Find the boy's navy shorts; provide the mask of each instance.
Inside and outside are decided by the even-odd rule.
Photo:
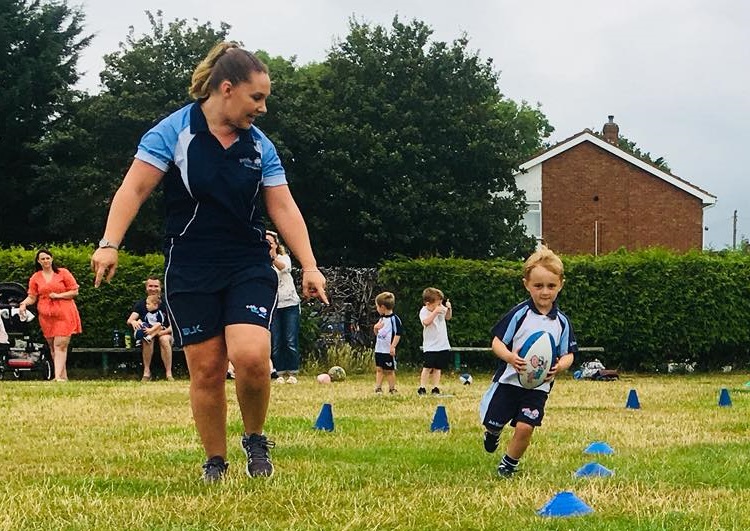
[[[423,353],[424,360],[423,367],[426,368],[445,370],[450,367],[451,359],[451,350],[443,350],[441,351],[428,351]]]
[[[396,358],[389,353],[381,353],[375,352],[375,363],[376,367],[380,367],[384,370],[392,371],[396,370]]]
[[[233,324],[253,324],[269,329],[277,300],[278,276],[269,263],[229,268],[225,266],[168,266],[165,275],[165,294],[175,338],[182,346],[199,343],[223,333],[225,326]]]
[[[544,409],[548,396],[546,392],[508,384],[501,384],[494,382],[486,392],[480,404],[480,414],[483,425],[492,430],[499,430],[509,422],[514,428],[519,421],[533,426],[541,426],[544,413]]]

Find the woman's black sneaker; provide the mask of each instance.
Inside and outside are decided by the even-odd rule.
[[[273,475],[274,471],[274,467],[270,459],[269,449],[274,447],[275,443],[267,439],[266,435],[253,434],[243,436],[241,442],[244,450],[247,456],[246,474],[250,477],[255,477],[264,476],[269,477]]]
[[[210,458],[202,465],[203,471],[202,479],[206,484],[215,483],[221,481],[226,473],[229,465],[222,456],[214,456]]]

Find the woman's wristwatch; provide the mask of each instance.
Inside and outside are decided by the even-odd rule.
[[[98,248],[111,248],[116,250],[120,249],[118,245],[112,242],[111,242],[105,238],[103,238],[99,241]]]

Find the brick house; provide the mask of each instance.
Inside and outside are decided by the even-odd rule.
[[[611,115],[603,130],[603,138],[587,129],[540,153],[520,166],[522,171],[516,177],[517,186],[525,192],[529,209],[524,219],[528,232],[557,252],[568,254],[601,254],[611,252],[623,247],[631,250],[653,246],[660,246],[680,251],[703,248],[703,210],[716,202],[715,196],[670,173],[666,172],[618,147],[619,129]]]

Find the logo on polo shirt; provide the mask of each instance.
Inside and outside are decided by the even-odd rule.
[[[261,170],[261,160],[259,156],[254,159],[248,158],[242,158],[238,161],[244,166],[251,169],[256,170]]]

